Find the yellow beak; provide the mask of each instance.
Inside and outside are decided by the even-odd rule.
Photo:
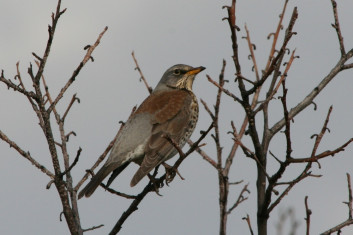
[[[188,75],[192,75],[197,74],[205,69],[205,67],[201,66],[200,67],[194,68],[186,73]]]

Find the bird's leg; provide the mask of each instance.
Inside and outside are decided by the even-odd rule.
[[[161,164],[165,167],[166,175],[166,185],[169,186],[168,184],[173,180],[176,175],[177,174],[183,181],[184,179],[179,172],[178,169],[173,169],[173,167],[164,162]]]

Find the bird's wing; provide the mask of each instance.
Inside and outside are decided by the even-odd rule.
[[[135,174],[131,182],[131,186],[135,185],[154,168],[169,157],[177,152],[174,147],[165,137],[168,136],[178,143],[180,139],[184,134],[189,120],[190,112],[188,108],[192,100],[192,98],[187,91],[177,90],[167,96],[163,93],[167,101],[163,106],[156,110],[154,117],[154,121],[151,135],[145,147],[145,156],[141,165],[137,172]]]

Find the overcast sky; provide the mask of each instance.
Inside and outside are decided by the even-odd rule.
[[[58,110],[63,112],[75,92],[80,99],[81,104],[75,104],[66,120],[66,131],[74,130],[78,136],[70,139],[69,146],[70,154],[74,157],[79,145],[83,149],[79,163],[72,172],[76,183],[104,150],[119,128],[118,122],[127,118],[133,106],[140,103],[148,94],[136,71],[131,55],[133,50],[150,85],[154,87],[166,69],[177,63],[206,67],[194,83],[195,94],[206,101],[212,108],[217,89],[206,80],[206,73],[216,80],[224,58],[227,62],[226,79],[231,80],[227,87],[235,93],[234,74],[231,57],[232,52],[228,23],[220,21],[227,13],[221,8],[232,1],[182,0],[178,1],[160,0],[141,1],[133,0],[104,0],[100,1],[86,0],[63,1],[62,6],[68,8],[58,24],[53,46],[45,72],[46,78],[53,96],[59,91],[82,59],[85,52],[83,47],[94,42],[106,25],[109,29],[93,54],[94,63],[88,62],[59,105]],[[186,180],[175,179],[171,185],[160,190],[162,197],[152,193],[148,195],[139,208],[124,224],[121,234],[217,234],[219,223],[217,174],[215,170],[195,153],[180,166],[180,172]],[[50,179],[5,144],[0,141],[0,234],[68,234],[66,222],[59,222],[61,205],[55,188],[44,189]],[[284,22],[285,28],[294,6],[298,6],[299,18],[294,28],[298,33],[288,45],[300,57],[292,66],[287,82],[289,107],[294,106],[313,89],[337,62],[340,54],[336,35],[331,25],[333,21],[330,0],[313,0],[299,1],[291,0],[288,6]],[[347,206],[341,202],[348,200],[346,177],[347,172],[353,174],[353,147],[348,147],[345,152],[321,161],[321,170],[314,164],[312,173],[323,174],[322,178],[310,178],[297,185],[272,213],[268,224],[269,234],[275,234],[280,212],[293,208],[295,218],[299,223],[298,234],[304,234],[305,228],[304,196],[309,195],[309,205],[312,210],[311,231],[316,234],[344,221],[348,215]],[[13,78],[16,71],[15,63],[19,60],[22,76],[26,78],[27,87],[31,86],[26,73],[29,63],[33,61],[32,51],[42,56],[47,38],[47,26],[50,22],[51,12],[55,10],[56,1],[38,0],[2,0],[0,4],[0,69],[4,69],[6,78]],[[297,117],[292,125],[293,157],[307,157],[311,152],[313,141],[309,136],[319,132],[330,105],[334,107],[329,126],[331,132],[325,136],[319,151],[335,148],[353,136],[352,70],[340,74],[315,101],[318,106],[317,112],[310,107]],[[0,129],[42,164],[52,169],[46,144],[35,115],[26,98],[10,90],[2,84],[0,88]],[[237,7],[237,24],[241,29],[239,36],[245,36],[244,23],[248,25],[252,40],[257,45],[256,56],[260,69],[265,66],[271,42],[266,36],[275,30],[283,4],[280,0],[254,1],[239,0]],[[104,227],[89,234],[107,234],[131,201],[114,196],[99,188],[93,196],[79,201],[81,221],[84,228],[104,223]],[[232,181],[245,180],[251,192],[249,199],[231,214],[228,220],[228,234],[249,234],[247,225],[241,218],[248,214],[256,231],[256,163],[238,152],[230,176]],[[221,111],[221,130],[223,150],[226,157],[232,143],[231,136],[226,134],[230,129],[230,120],[234,120],[238,127],[244,115],[240,106],[224,95]],[[338,1],[340,19],[347,50],[353,47],[352,13],[353,1]],[[129,193],[139,193],[146,183],[147,178],[134,188],[129,188],[129,182],[138,166],[132,164],[111,184],[114,189]],[[240,57],[244,75],[253,79],[246,41],[239,39]],[[284,136],[280,134],[271,143],[270,150],[280,158],[285,154]],[[196,140],[200,131],[208,127],[211,119],[201,107],[199,122],[191,139]],[[278,101],[273,101],[275,105],[271,108],[270,123],[274,123],[283,115]],[[229,200],[230,206],[236,199],[243,184],[231,189]],[[216,155],[209,137],[204,149],[211,157]],[[302,170],[303,165],[290,171],[283,177],[288,180]],[[274,161],[269,160],[269,173],[278,168]],[[343,234],[353,234],[353,228],[343,229]],[[248,139],[243,141],[251,147]]]

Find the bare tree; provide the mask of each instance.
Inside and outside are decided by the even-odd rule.
[[[340,26],[336,2],[331,0],[334,19],[333,27],[336,32],[341,56],[337,63],[312,91],[290,110],[287,106],[287,95],[286,80],[290,78],[289,73],[293,63],[299,58],[287,44],[296,35],[295,24],[298,17],[298,8],[293,8],[290,17],[286,14],[288,0],[285,1],[275,32],[268,35],[273,40],[266,65],[263,69],[258,68],[254,51],[256,47],[252,42],[249,28],[237,26],[236,15],[236,0],[232,0],[231,6],[224,6],[228,15],[223,19],[228,23],[231,35],[233,65],[236,71],[235,75],[226,78],[225,71],[227,64],[223,59],[218,81],[207,75],[208,81],[217,87],[213,111],[204,100],[200,100],[212,120],[195,142],[189,141],[190,148],[185,152],[170,138],[165,136],[179,152],[179,157],[171,168],[174,173],[158,175],[158,166],[152,175],[155,179],[150,181],[138,195],[131,195],[116,191],[101,184],[110,193],[133,200],[126,211],[120,215],[109,234],[117,234],[131,214],[135,212],[147,194],[151,192],[157,192],[166,184],[170,184],[178,173],[178,168],[185,158],[195,151],[217,171],[219,191],[219,215],[220,221],[219,234],[223,235],[227,233],[228,216],[242,203],[248,200],[250,192],[248,188],[249,184],[242,181],[232,182],[229,176],[239,147],[243,154],[254,161],[257,167],[257,234],[266,235],[268,231],[267,225],[271,213],[296,184],[309,177],[321,177],[311,171],[313,163],[320,164],[319,160],[343,151],[353,140],[349,139],[334,149],[318,152],[322,139],[327,132],[330,115],[333,110],[330,106],[319,133],[312,136],[315,140],[311,153],[304,157],[296,157],[292,155],[291,123],[297,115],[311,104],[315,105],[314,100],[340,72],[353,68],[353,64],[347,62],[353,55],[353,49],[346,50]],[[52,96],[44,75],[47,60],[50,54],[56,28],[60,18],[64,14],[66,9],[61,10],[61,0],[58,0],[56,11],[52,15],[52,21],[48,29],[48,40],[42,57],[33,52],[37,69],[30,64],[27,72],[33,88],[25,87],[18,63],[14,82],[5,76],[4,70],[1,74],[0,81],[10,89],[25,96],[36,115],[48,146],[54,171],[50,171],[48,166],[43,165],[33,156],[0,130],[0,138],[38,169],[49,177],[48,190],[54,183],[62,205],[62,214],[72,235],[100,228],[103,224],[86,229],[82,228],[78,209],[77,192],[106,156],[110,150],[118,133],[98,159],[74,186],[71,170],[78,164],[81,151],[80,147],[71,159],[68,149],[69,138],[76,132],[66,130],[64,125],[72,106],[80,100],[74,94],[64,113],[59,113],[56,108],[68,89],[77,78],[81,70],[89,60],[94,61],[92,55],[108,27],[104,28],[93,45],[86,45],[86,53],[56,97]],[[242,123],[230,123],[233,144],[226,156],[223,150],[219,126],[222,115],[221,104],[223,95],[229,96],[244,109],[244,118]],[[242,71],[242,60],[239,55],[239,40],[241,36],[246,40],[253,65],[253,74],[247,74]],[[286,141],[286,154],[279,158],[268,149],[274,137],[282,132]],[[340,224],[322,233],[331,234],[353,223],[352,216],[352,193],[349,173],[347,175],[349,198],[347,203],[349,210],[348,219]],[[281,99],[283,115],[273,126],[269,124],[270,105],[277,95]],[[290,167],[303,164],[303,170],[294,178],[288,181],[281,181],[284,174]],[[216,154],[206,152],[201,143],[210,132],[216,148]],[[306,233],[310,234],[310,224],[311,212],[309,208],[308,197],[305,197],[306,219]],[[235,200],[230,202],[230,185],[243,185]],[[133,52],[132,54],[136,67],[148,91],[152,90],[141,70]],[[272,173],[267,166],[268,156],[274,158],[278,163],[278,169]],[[250,216],[246,215],[243,219],[248,225],[250,234],[254,234]],[[242,140],[247,135],[251,140],[251,146],[244,144]],[[286,17],[290,19],[288,25],[283,26],[283,21]],[[235,87],[231,85],[236,85],[240,96],[231,91]],[[280,36],[285,26],[284,39],[280,43]],[[59,129],[59,136],[55,135],[54,127]],[[293,235],[296,228],[293,224]],[[258,99],[265,96],[264,100]],[[234,79],[234,83],[228,82]]]
[[[257,65],[254,51],[256,47],[251,40],[249,31],[246,25],[244,26],[245,32],[244,38],[247,40],[250,53],[249,57],[253,63],[254,75],[245,75],[242,71],[242,60],[239,56],[238,41],[241,29],[236,22],[236,0],[232,0],[232,5],[223,7],[227,10],[227,17],[223,18],[229,23],[231,35],[235,73],[235,79],[240,95],[239,97],[224,87],[224,63],[218,83],[208,76],[208,80],[218,88],[218,93],[214,113],[207,109],[215,124],[215,132],[213,136],[217,150],[217,159],[214,163],[210,154],[202,153],[202,157],[212,164],[218,172],[219,178],[220,234],[226,234],[227,216],[238,204],[237,200],[233,206],[228,207],[229,189],[230,183],[229,174],[235,155],[239,146],[245,155],[256,162],[257,170],[257,227],[259,235],[266,235],[268,230],[267,226],[270,215],[274,208],[278,206],[283,198],[291,191],[296,184],[308,177],[321,177],[311,172],[312,163],[320,164],[319,160],[343,151],[353,141],[352,137],[334,150],[328,150],[318,153],[318,148],[324,135],[328,130],[327,126],[332,109],[330,108],[320,132],[311,137],[316,139],[311,153],[306,157],[299,158],[292,156],[291,123],[298,114],[309,106],[325,87],[342,71],[353,68],[353,64],[346,63],[353,55],[353,49],[346,51],[339,23],[336,1],[331,0],[334,18],[333,27],[337,34],[341,57],[336,64],[314,89],[295,106],[289,110],[287,106],[287,96],[286,79],[290,79],[289,71],[295,59],[300,58],[288,46],[289,41],[297,34],[294,30],[296,21],[298,17],[298,11],[296,7],[292,10],[289,22],[285,29],[283,42],[279,43],[279,36],[283,27],[283,20],[286,14],[288,0],[285,1],[276,30],[268,36],[273,41],[265,68],[260,70]],[[234,143],[226,159],[223,155],[218,131],[219,107],[221,91],[231,98],[236,102],[240,104],[244,111],[245,115],[243,122],[238,130],[233,122],[231,124]],[[274,136],[280,134],[280,130],[284,131],[286,142],[286,153],[284,157],[278,157],[269,151],[269,147]],[[280,94],[283,110],[283,117],[271,127],[269,123],[270,104],[274,99],[276,94]],[[304,169],[298,176],[289,181],[280,182],[283,175],[290,166],[304,164]],[[278,169],[274,172],[268,171],[267,160],[268,156],[273,157],[278,163]],[[241,141],[245,133],[251,138],[252,146],[246,146]],[[265,92],[266,99],[261,101],[259,99],[261,92]],[[246,199],[243,195],[247,185],[240,193],[240,198]],[[246,219],[252,234],[249,215]],[[263,115],[262,122],[257,122],[259,115]],[[310,221],[308,212],[306,221]],[[279,186],[286,186],[279,191]],[[279,93],[282,86],[282,94]],[[350,221],[344,224],[349,225]],[[264,87],[268,87],[266,91]]]

